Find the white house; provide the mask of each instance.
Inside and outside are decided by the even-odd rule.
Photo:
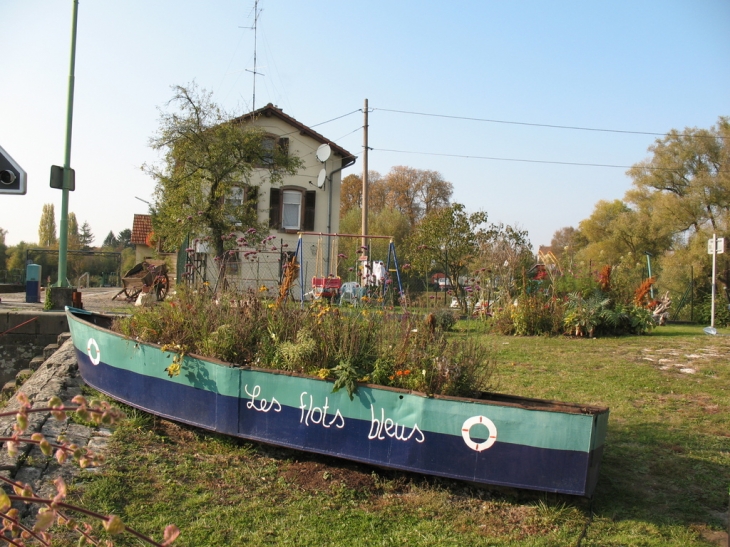
[[[296,175],[286,176],[282,182],[273,185],[269,182],[268,171],[264,166],[254,170],[247,190],[243,187],[235,189],[226,199],[242,204],[247,200],[255,200],[259,222],[269,226],[271,237],[266,246],[253,250],[243,247],[238,253],[229,255],[223,268],[211,258],[204,245],[198,244],[188,258],[188,277],[218,285],[224,282],[235,289],[262,288],[273,291],[280,280],[282,259],[296,250],[300,232],[337,233],[339,228],[341,171],[356,162],[355,156],[269,103],[265,107],[240,117],[236,121],[257,126],[265,131],[265,145],[273,150],[277,147],[299,157],[304,164]],[[303,239],[305,251],[301,267],[306,280],[316,274],[325,275],[336,270],[336,259],[332,260],[335,238],[307,236]],[[322,150],[318,158],[317,151],[323,145],[329,145],[329,150]],[[297,288],[294,292],[300,294],[301,289]],[[247,191],[256,193],[246,196]]]
[[[286,114],[270,103],[264,107],[241,117],[237,121],[254,125],[263,129],[267,135],[265,142],[272,148],[277,146],[300,158],[304,163],[303,167],[296,175],[285,178],[283,182],[272,187],[268,181],[266,168],[257,169],[251,182],[258,187],[258,203],[259,221],[268,222],[271,229],[282,236],[286,241],[295,243],[297,231],[337,232],[339,225],[339,211],[341,171],[355,163],[356,157],[346,150],[333,143],[320,134]],[[326,161],[322,162],[316,157],[317,148],[326,144],[330,146],[331,153]],[[318,177],[324,168],[326,176],[324,181]],[[238,199],[246,199],[242,194]]]

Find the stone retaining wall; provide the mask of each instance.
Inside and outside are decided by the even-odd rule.
[[[53,396],[59,396],[64,403],[69,403],[74,396],[81,393],[83,382],[78,372],[75,352],[69,334],[60,335],[58,347],[18,389],[28,396],[34,407],[44,407]],[[37,496],[52,498],[55,494],[53,480],[61,475],[69,485],[78,474],[94,472],[94,468],[80,469],[72,461],[61,465],[52,457],[45,457],[36,445],[20,445],[17,457],[9,457],[5,445],[0,452],[0,473],[17,481],[29,484]],[[89,427],[67,421],[61,422],[54,419],[49,412],[29,413],[28,436],[40,431],[50,442],[55,442],[59,435],[64,434],[67,441],[83,447],[88,447],[97,453],[104,451],[111,433],[109,429]],[[0,417],[0,436],[12,435],[15,416]],[[19,505],[23,518],[32,520],[37,512],[38,507],[33,505]],[[2,411],[11,411],[20,408],[14,397]]]
[[[68,331],[68,323],[64,312],[19,312],[18,311],[0,313],[0,387],[5,384],[16,376],[17,372],[27,367],[28,363],[36,356],[43,354],[43,350],[49,345],[55,343],[60,334]]]

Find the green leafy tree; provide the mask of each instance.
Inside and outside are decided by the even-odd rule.
[[[448,207],[432,211],[415,227],[408,243],[408,256],[412,267],[418,272],[429,275],[432,271],[444,272],[450,282],[463,309],[466,309],[466,292],[459,278],[477,258],[481,244],[488,237],[487,212],[467,213],[464,205],[456,203]]]
[[[44,247],[53,247],[57,242],[55,219],[55,212],[53,204],[44,204],[38,230],[39,242],[39,246]]]
[[[137,263],[135,251],[133,247],[126,247],[122,250],[121,263],[121,274],[123,275],[135,266]]]
[[[8,231],[0,228],[0,271],[6,270],[7,254],[7,247],[5,242],[5,238]]]
[[[7,269],[10,270],[16,269],[17,270],[25,271],[27,251],[33,244],[22,241],[16,245],[8,249],[8,253],[9,257],[7,263]]]
[[[102,245],[102,247],[107,248],[115,248],[117,247],[119,243],[117,238],[113,232],[114,231],[110,231],[108,235],[106,237]]]
[[[570,263],[570,257],[574,257],[577,252],[587,245],[588,241],[579,229],[572,227],[564,227],[555,231],[552,237],[550,245],[550,249],[557,259],[562,259],[567,258]]]
[[[478,276],[481,293],[480,298],[492,300],[495,295],[500,295],[506,300],[511,300],[515,295],[521,279],[534,265],[535,261],[529,237],[528,232],[519,228],[499,223],[490,225],[480,244],[478,259],[475,265],[480,270]]]
[[[80,238],[79,227],[78,222],[76,216],[72,211],[68,215],[68,228],[67,233],[68,249],[79,249],[81,245],[80,244]]]
[[[117,238],[119,245],[123,248],[127,248],[132,247],[131,239],[132,233],[131,229],[124,229],[119,232]]]
[[[79,237],[79,243],[83,249],[89,249],[93,243],[95,238],[90,227],[89,223],[85,221],[82,226]]]
[[[391,236],[396,248],[396,252],[400,252],[411,231],[410,223],[406,216],[394,209],[385,209],[369,216],[369,227],[368,231],[370,235],[376,235]],[[354,267],[360,253],[358,249],[362,240],[354,238],[340,238],[338,245],[338,252],[341,256],[338,266],[338,271],[341,276],[346,277],[350,267]],[[347,212],[340,222],[340,233],[355,234],[360,233],[361,223],[361,208],[356,208]],[[385,239],[369,239],[370,255],[373,260],[386,260],[390,241]]]
[[[649,159],[636,164],[627,172],[633,180],[634,189],[627,194],[627,200],[641,207],[648,202],[653,204],[654,213],[676,233],[687,231],[698,233],[704,229],[715,231],[727,230],[730,216],[730,117],[720,117],[716,126],[709,129],[686,128],[682,133],[674,129],[648,149],[653,154]]]
[[[720,117],[716,125],[708,129],[686,128],[681,132],[673,130],[649,148],[652,157],[635,165],[628,173],[633,178],[633,186],[625,198],[659,222],[674,236],[671,243],[657,261],[660,267],[662,290],[667,289],[678,299],[692,285],[696,289],[695,299],[700,299],[711,290],[711,257],[706,253],[707,241],[714,233],[719,236],[726,235],[730,229],[730,117]],[[718,277],[720,292],[730,301],[725,269],[721,265]]]
[[[621,200],[603,201],[597,203],[591,217],[580,222],[579,231],[588,243],[579,252],[580,260],[592,263],[597,266],[618,264],[622,257],[630,253],[640,257],[648,252],[653,256],[658,256],[671,247],[673,238],[670,229],[653,214],[654,210],[650,202],[643,208],[633,208]]]
[[[143,170],[153,178],[156,184],[152,212],[153,224],[157,236],[162,238],[166,248],[177,248],[189,233],[211,237],[217,256],[224,252],[224,236],[248,227],[255,228],[261,233],[269,229],[257,222],[256,199],[246,199],[242,204],[226,200],[236,190],[253,189],[252,175],[255,169],[266,169],[271,184],[279,183],[285,174],[294,175],[303,163],[285,148],[268,146],[265,131],[224,112],[212,99],[211,94],[192,84],[186,87],[174,86],[173,96],[168,105],[171,110],[161,112],[159,128],[150,141],[151,147],[164,155],[161,165],[144,165]],[[256,191],[245,192],[250,198]]]

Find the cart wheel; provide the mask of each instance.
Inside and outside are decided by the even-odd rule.
[[[129,302],[135,302],[137,298],[141,291],[141,289],[130,289],[124,291],[127,296],[126,300]]]
[[[169,285],[169,279],[166,274],[163,276],[159,276],[158,281],[156,285],[156,293],[158,301],[163,301],[168,293]]]

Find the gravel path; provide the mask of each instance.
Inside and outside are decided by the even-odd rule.
[[[83,307],[88,310],[103,313],[125,313],[131,311],[134,306],[134,302],[127,302],[122,294],[117,300],[112,300],[121,290],[121,288],[113,287],[95,287],[81,290]],[[24,292],[18,293],[0,293],[0,311],[20,311],[43,310],[45,295],[45,291],[41,291],[41,303],[26,303],[26,295]]]

